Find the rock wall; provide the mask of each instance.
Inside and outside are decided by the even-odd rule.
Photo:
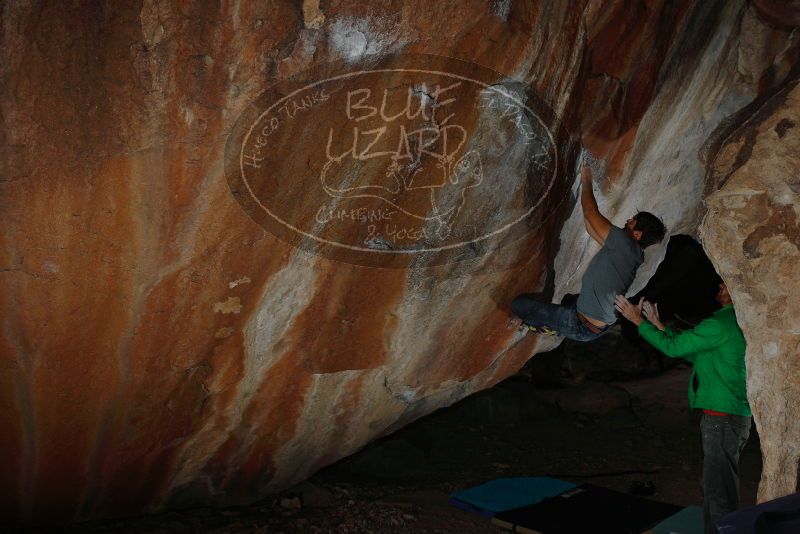
[[[579,160],[589,158],[603,177],[598,184],[603,209],[619,224],[637,207],[662,214],[673,233],[697,226],[705,177],[696,152],[726,118],[784,80],[797,55],[797,33],[763,21],[771,2],[756,10],[744,2],[455,2],[271,2],[165,3],[148,1],[117,3],[5,2],[0,9],[0,165],[0,382],[0,453],[0,496],[3,522],[70,521],[200,503],[241,502],[287,486],[417,418],[509,376],[545,344],[506,328],[509,300],[524,290],[561,293],[575,287],[591,251],[571,195]],[[322,246],[278,238],[250,217],[226,171],[234,159],[224,149],[250,107],[270,87],[334,60],[359,69],[407,53],[433,54],[487,67],[498,73],[494,82],[520,88],[523,100],[543,104],[544,124],[554,132],[553,183],[545,209],[526,219],[512,239],[488,251],[476,246],[468,260],[421,253],[401,265],[365,264],[327,255]],[[526,169],[503,162],[523,150],[518,136],[498,143],[496,162],[482,169],[499,195],[534,202]],[[284,144],[273,153],[286,177],[303,177],[313,163],[303,157],[303,145]],[[467,132],[480,141],[497,112],[484,110],[466,115]],[[472,203],[465,215],[487,226],[504,210]],[[305,207],[302,186],[286,199],[291,207]],[[335,123],[341,116],[320,112],[311,126]],[[638,283],[653,269],[660,251],[654,250]],[[377,180],[380,172],[368,169],[360,175]]]
[[[743,113],[736,125],[725,132],[718,147],[709,155],[709,184],[713,192],[707,199],[708,210],[701,226],[702,239],[718,271],[729,285],[739,321],[747,340],[748,393],[760,437],[764,462],[758,500],[768,500],[797,491],[800,462],[800,424],[796,412],[800,399],[800,254],[800,86],[796,76],[778,90],[766,95]]]

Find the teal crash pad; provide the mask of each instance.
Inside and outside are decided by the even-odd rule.
[[[478,510],[482,510],[490,512],[502,512],[538,503],[547,498],[553,497],[576,487],[573,483],[548,477],[516,477],[514,478],[499,478],[474,487],[452,493],[450,497],[456,501],[467,504]]]

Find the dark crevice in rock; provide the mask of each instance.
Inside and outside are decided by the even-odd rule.
[[[709,27],[719,27],[722,14],[725,8],[725,2],[699,2],[694,5],[684,20],[682,29],[675,33],[681,37],[669,51],[658,74],[655,86],[654,95],[659,93],[665,83],[671,80],[685,79],[687,74],[696,70],[697,64],[701,61],[704,51],[714,37],[714,33],[707,31]]]
[[[796,126],[795,122],[787,118],[783,118],[776,126],[775,131],[779,137],[779,138],[783,138],[787,131],[792,128]]]

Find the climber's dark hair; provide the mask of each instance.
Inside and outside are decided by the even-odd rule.
[[[638,243],[642,249],[659,242],[663,239],[666,233],[666,227],[660,218],[649,212],[641,211],[634,216],[635,222],[634,230],[642,231],[642,235]]]

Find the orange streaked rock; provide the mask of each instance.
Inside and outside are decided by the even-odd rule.
[[[0,9],[0,82],[0,218],[0,423],[5,432],[0,448],[10,460],[0,470],[1,521],[16,523],[68,521],[157,510],[172,504],[240,502],[286,487],[402,425],[509,376],[544,345],[506,327],[509,300],[524,290],[559,294],[574,288],[590,253],[571,193],[578,159],[591,158],[605,174],[600,192],[604,210],[619,224],[636,207],[664,212],[671,228],[696,227],[704,180],[695,154],[722,120],[780,81],[793,57],[789,32],[765,26],[745,2],[644,2],[629,10],[626,2],[351,2],[181,4],[142,2],[109,5],[4,3]],[[487,66],[528,99],[554,134],[556,176],[546,204],[488,252],[478,244],[457,254],[446,251],[368,267],[330,260],[320,246],[294,248],[250,219],[227,184],[225,143],[243,112],[268,88],[327,62],[342,61],[355,68],[405,53],[430,54]],[[542,193],[520,167],[509,164],[522,148],[518,131],[493,127],[500,110],[464,110],[463,123],[479,148],[493,147],[495,160],[482,171],[495,192],[464,211],[470,224],[490,226],[504,213],[489,201],[502,197],[518,208]],[[276,160],[299,184],[279,197],[288,209],[308,208],[309,147],[299,143],[280,148]],[[344,121],[331,110],[314,115],[314,128]],[[400,204],[425,211],[432,200],[421,194]],[[367,185],[374,184],[381,167],[365,165]],[[750,31],[745,39],[737,22],[744,16]],[[355,233],[343,225],[340,237]]]

